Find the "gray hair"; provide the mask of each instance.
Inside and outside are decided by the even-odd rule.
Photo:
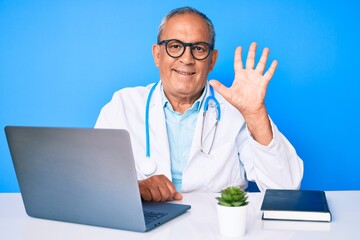
[[[159,43],[161,39],[160,38],[163,31],[163,29],[166,23],[173,17],[177,15],[185,14],[190,13],[196,14],[202,18],[207,24],[209,28],[209,32],[211,40],[211,45],[212,43],[215,47],[215,31],[214,26],[211,20],[203,13],[194,8],[190,7],[181,7],[172,10],[163,18],[160,25],[159,26],[158,31],[157,42]]]

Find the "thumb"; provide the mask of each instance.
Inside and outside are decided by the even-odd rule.
[[[230,95],[229,89],[224,85],[217,80],[216,80],[213,79],[209,81],[209,84],[220,94],[226,99],[228,99]]]
[[[182,200],[183,197],[182,194],[181,194],[178,192],[177,191],[173,197],[173,200]]]

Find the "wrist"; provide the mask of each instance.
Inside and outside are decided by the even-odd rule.
[[[256,141],[262,145],[267,146],[271,142],[273,138],[273,134],[269,117],[265,108],[262,111],[256,114],[253,114],[245,116],[244,117],[247,127],[255,141]]]

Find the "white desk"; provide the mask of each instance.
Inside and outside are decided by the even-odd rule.
[[[161,239],[180,239],[184,240],[197,239],[235,239],[231,238],[222,237],[219,232],[217,219],[215,194],[206,193],[196,193],[184,194],[184,198],[182,202],[192,205],[192,209],[183,215],[147,233],[140,233],[111,229],[68,223],[32,218],[26,215],[23,205],[20,193],[2,193],[0,196],[0,239],[22,240],[23,239],[39,240],[74,239],[85,239],[87,240],[98,239],[106,240],[111,239]],[[250,193],[249,197],[250,202],[248,210],[247,229],[246,235],[239,239],[296,239],[309,240],[314,239],[318,240],[323,239],[359,239],[360,229],[359,216],[360,218],[360,191],[330,191],[326,193],[329,206],[333,216],[333,221],[329,223],[305,222],[262,221],[260,208],[263,195],[260,193]]]

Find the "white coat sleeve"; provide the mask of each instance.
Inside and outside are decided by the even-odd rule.
[[[95,125],[95,128],[119,128],[116,123],[119,123],[119,119],[118,114],[119,116],[119,111],[122,107],[121,108],[122,104],[120,102],[120,97],[118,92],[115,92],[112,97],[111,101],[106,104],[101,110]]]
[[[246,176],[249,181],[255,181],[261,192],[269,188],[292,189],[299,189],[303,175],[303,162],[297,154],[293,146],[277,128],[271,120],[271,125],[273,133],[273,139],[268,146],[264,146],[255,141],[251,135],[245,124],[244,125],[239,134],[237,140],[240,161],[243,163],[246,172]]]

